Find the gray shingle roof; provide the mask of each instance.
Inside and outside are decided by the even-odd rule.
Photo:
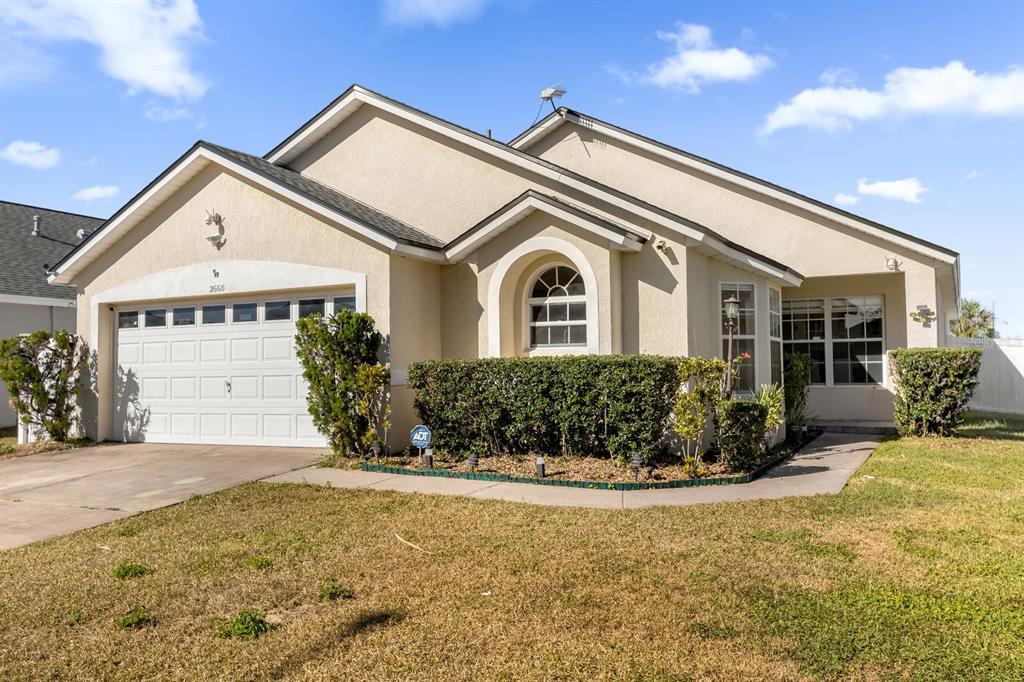
[[[445,242],[380,211],[347,195],[287,168],[273,164],[262,158],[207,142],[202,140],[199,144],[241,163],[267,178],[288,186],[327,207],[342,213],[400,242],[435,249],[444,246]]]
[[[0,201],[0,294],[75,300],[75,288],[70,286],[52,285],[47,282],[45,267],[54,265],[80,242],[76,234],[79,229],[93,230],[103,223],[102,219],[4,201]],[[33,218],[40,215],[40,237],[32,237]]]

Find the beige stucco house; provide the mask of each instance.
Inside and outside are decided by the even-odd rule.
[[[355,85],[261,158],[199,141],[52,270],[51,281],[77,287],[78,329],[97,355],[96,381],[85,411],[93,437],[158,441],[305,445],[321,443],[306,412],[301,374],[291,343],[296,317],[348,307],[369,312],[389,339],[395,421],[393,445],[401,447],[415,416],[406,379],[409,363],[430,358],[470,358],[568,353],[646,353],[711,356],[723,353],[722,300],[735,293],[742,302],[736,349],[753,356],[742,371],[742,389],[780,380],[785,349],[806,350],[816,359],[811,410],[824,419],[889,419],[893,391],[883,353],[898,346],[940,346],[959,297],[957,253],[568,109],[555,112],[506,144]]]

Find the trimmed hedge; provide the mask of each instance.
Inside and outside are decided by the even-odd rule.
[[[409,384],[417,393],[415,404],[422,420],[432,430],[436,447],[444,451],[492,455],[532,453],[615,457],[623,461],[638,453],[645,463],[659,453],[680,380],[680,367],[688,368],[699,360],[643,355],[571,356],[469,360],[443,360],[414,363],[409,369]]]
[[[761,460],[768,408],[759,402],[735,400],[724,400],[718,403],[717,413],[718,433],[718,443],[721,461],[727,466],[730,471],[744,472],[753,470]]]
[[[912,348],[891,350],[888,354],[890,370],[896,389],[894,404],[894,420],[900,435],[952,435],[963,420],[964,414],[977,382],[982,353],[979,348]]]

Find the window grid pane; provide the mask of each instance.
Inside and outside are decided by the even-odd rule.
[[[118,313],[118,329],[136,329],[139,325],[139,315],[138,311],[123,311]]]
[[[173,326],[191,326],[195,324],[195,307],[189,307],[187,308],[173,308],[172,322]]]
[[[145,311],[145,327],[162,327],[166,326],[166,309],[150,309]]]
[[[747,353],[751,356],[740,363],[734,391],[742,393],[752,393],[756,388],[756,360],[755,349],[756,315],[755,286],[751,283],[743,283],[727,282],[720,285],[722,352],[722,359],[728,358],[728,328],[725,301],[733,295],[738,299],[739,316],[733,332],[733,359]]]
[[[242,304],[234,304],[232,307],[232,319],[234,323],[244,323],[257,322],[258,318],[258,307],[256,303],[246,303]]]
[[[558,346],[585,346],[587,337],[585,287],[579,274],[572,268],[565,266],[554,266],[541,273],[530,289],[528,319],[529,329],[529,344],[531,348]]]
[[[274,321],[289,320],[291,317],[291,301],[269,301],[265,303],[264,318],[265,321]]]

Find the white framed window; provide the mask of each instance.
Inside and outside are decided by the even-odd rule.
[[[333,299],[333,311],[336,315],[340,310],[347,310],[352,312],[356,312],[356,298],[354,294],[348,294],[350,295],[335,296]]]
[[[202,325],[222,324],[226,324],[226,315],[225,317],[226,306],[222,304],[218,305],[202,305]]]
[[[302,319],[316,314],[324,316],[325,312],[325,298],[312,298],[310,299],[299,299],[298,304],[298,318]]]
[[[528,291],[527,307],[530,348],[567,347],[585,347],[587,343],[587,312],[586,293],[583,279],[575,269],[567,265],[557,265],[548,268],[535,278]]]
[[[756,338],[756,289],[754,283],[724,282],[720,284],[720,303],[722,354],[723,359],[728,358],[728,346],[729,340],[725,301],[734,295],[738,300],[739,315],[732,335],[733,341],[732,351],[734,359],[744,354],[749,354],[749,358],[740,363],[737,380],[734,390],[739,393],[752,393],[756,388],[756,367],[757,357],[755,352]]]
[[[783,326],[785,353],[807,353],[812,358],[811,384],[832,386],[861,385],[882,385],[885,381],[884,297],[880,295],[816,298],[783,301]]]
[[[232,324],[258,323],[258,304],[254,302],[251,303],[236,303],[232,305]]]
[[[196,321],[196,310],[194,306],[192,307],[177,307],[173,309],[172,316],[172,325],[176,327],[183,326],[194,326]]]
[[[139,326],[139,311],[120,311],[118,314],[118,329],[137,329]]]
[[[781,290],[774,287],[769,287],[769,346],[770,352],[771,382],[779,386],[783,385],[782,332],[782,309]]]

